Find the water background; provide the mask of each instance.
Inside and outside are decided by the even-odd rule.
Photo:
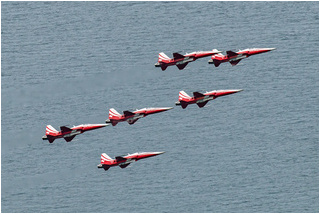
[[[1,2],[1,212],[8,212],[251,212],[319,212],[319,9],[319,2]],[[77,125],[85,123],[103,123],[108,117],[108,108],[114,108],[121,112],[125,110],[148,107],[172,107],[177,100],[179,91],[183,90],[191,95],[193,91],[205,92],[216,89],[245,89],[239,93],[216,99],[200,110],[195,104],[183,110],[179,105],[172,110],[141,119],[132,126],[124,123],[84,133],[68,143],[61,139],[51,144],[41,139],[45,132],[45,125],[50,124],[57,129],[62,125]],[[175,51],[186,52],[217,49],[222,51],[243,49],[254,47],[276,47],[275,51],[247,58],[234,67],[225,62],[217,68],[207,62],[210,56],[191,63],[181,72],[173,65],[164,72],[154,67],[160,51],[170,56]],[[96,167],[103,151],[112,157],[139,151],[167,151],[162,155],[140,161],[125,169],[114,167],[106,172]]]

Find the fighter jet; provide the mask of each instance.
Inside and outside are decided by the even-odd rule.
[[[207,92],[203,94],[199,92],[193,92],[193,96],[195,97],[190,97],[186,92],[182,91],[179,92],[179,101],[175,103],[177,104],[175,105],[181,105],[181,106],[184,110],[189,104],[193,104],[196,103],[199,107],[200,108],[204,107],[207,103],[209,101],[221,96],[223,96],[235,93],[242,91],[242,89],[238,89],[240,90],[216,90],[208,92]]]
[[[138,110],[131,112],[133,111],[123,111],[123,115],[122,115],[119,113],[113,108],[112,107],[109,111],[109,118],[107,121],[106,119],[106,123],[110,123],[114,126],[117,125],[118,122],[126,121],[131,125],[135,123],[139,118],[142,118],[148,115],[165,111],[172,109],[172,107],[165,107],[163,108],[145,108]]]
[[[73,141],[72,140],[76,135],[81,134],[86,131],[92,130],[104,127],[110,125],[108,124],[85,124],[76,126],[70,128],[63,126],[60,127],[61,131],[60,132],[58,131],[50,125],[47,125],[46,128],[46,134],[41,138],[44,140],[48,140],[50,144],[51,143],[56,139],[60,138],[64,138],[67,142]]]
[[[222,63],[226,62],[230,62],[231,65],[234,66],[238,64],[242,59],[249,57],[249,56],[258,54],[275,50],[275,48],[252,48],[250,49],[240,50],[237,52],[230,51],[226,51],[226,53],[228,54],[224,55],[220,53],[212,56],[211,58],[212,59],[207,62],[210,64],[214,64],[216,68],[217,67]]]
[[[164,71],[169,66],[175,65],[177,66],[179,70],[181,70],[185,68],[189,62],[195,61],[196,59],[205,57],[213,55],[219,53],[223,52],[216,49],[211,50],[213,51],[201,51],[189,53],[182,55],[178,53],[173,53],[173,57],[172,59],[170,58],[165,54],[163,52],[159,53],[159,56],[158,61],[155,65],[155,67],[162,67],[160,68]]]
[[[130,163],[146,158],[162,154],[165,152],[143,152],[141,153],[128,154],[127,156],[118,156],[113,159],[111,158],[106,154],[105,153],[101,154],[101,163],[96,167],[100,168],[104,168],[105,172],[106,171],[111,167],[118,166],[122,168],[126,168]]]

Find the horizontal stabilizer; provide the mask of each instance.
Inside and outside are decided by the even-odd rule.
[[[186,57],[182,55],[176,52],[177,53],[173,53],[174,60],[175,59],[180,59]]]
[[[188,103],[184,101],[180,101],[181,106],[184,110],[188,105]]]
[[[226,51],[227,55],[230,57],[237,56],[238,54],[232,51]]]
[[[167,70],[165,69],[169,66],[162,64],[161,63],[161,67],[162,71]]]
[[[50,144],[51,143],[55,140],[55,138],[49,135],[47,135],[47,138]]]
[[[68,132],[73,130],[65,126],[61,126],[60,128],[62,132]]]
[[[117,121],[111,120],[112,126],[116,126],[118,123]]]
[[[126,164],[119,165],[119,167],[124,168],[126,168],[130,163]]]
[[[107,171],[110,167],[106,165],[103,165],[104,170]]]
[[[233,66],[237,65],[241,60],[241,59],[234,61],[230,61],[230,64]]]
[[[218,60],[212,60],[214,65],[216,66],[214,67],[217,67],[222,63]]]
[[[117,156],[116,158],[115,156],[116,161],[126,161],[127,159],[121,156]]]
[[[125,117],[136,115],[132,112],[130,111],[123,111]]]
[[[176,65],[180,71],[181,70],[184,69],[187,65],[189,63],[186,63],[182,64],[178,64]]]
[[[200,108],[204,107],[206,105],[208,101],[204,101],[206,102],[198,103],[197,104],[199,107]]]
[[[68,142],[72,141],[73,139],[76,135],[74,135],[70,137],[65,137],[64,139]]]
[[[193,92],[193,95],[195,98],[204,97],[205,95],[201,93],[197,92]]]

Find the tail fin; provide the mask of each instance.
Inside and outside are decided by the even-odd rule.
[[[50,125],[47,125],[46,127],[46,131],[45,136],[46,134],[46,138],[51,144],[55,139],[56,138],[51,135],[53,135],[57,133],[58,133],[58,131]]]
[[[57,133],[58,131],[50,125],[47,125],[46,128],[46,135],[49,135],[53,133]]]
[[[160,54],[159,52],[158,63],[160,63],[162,71],[166,70],[167,66],[168,67],[165,63],[169,62],[170,60],[170,59],[167,55],[162,52]]]
[[[161,52],[160,54],[159,52],[158,62],[166,61],[170,60],[170,59],[165,53]]]
[[[104,165],[102,164],[107,164],[108,162],[113,161],[113,159],[109,157],[106,153],[102,153],[101,156],[101,164]]]
[[[122,115],[119,113],[113,108],[112,107],[109,111],[109,120],[112,124],[113,126],[117,125],[118,121],[117,120],[121,118]]]
[[[122,116],[121,115],[121,114],[117,112],[114,108],[111,108],[109,111],[109,119],[116,119]]]
[[[182,91],[180,91],[179,94],[179,101],[184,100],[188,100],[192,98],[186,93],[187,92]]]
[[[241,60],[241,59],[234,61],[230,61],[230,64],[233,66],[237,65]]]

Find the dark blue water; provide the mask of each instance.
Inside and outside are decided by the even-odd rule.
[[[230,212],[319,212],[319,2],[1,2],[1,102],[1,212]],[[41,139],[45,132],[45,125],[50,124],[56,128],[64,124],[103,123],[108,117],[108,108],[116,108],[119,112],[129,109],[149,107],[172,107],[177,100],[179,91],[184,90],[191,95],[193,91],[203,92],[216,89],[245,89],[239,93],[216,99],[200,110],[195,104],[184,110],[178,107],[166,112],[141,119],[132,126],[122,123],[79,135],[70,143],[57,139],[52,145]],[[241,61],[235,68],[226,63],[217,68],[207,63],[210,58],[200,59],[188,65],[185,70],[180,71],[175,67],[170,67],[164,72],[154,66],[160,51],[170,56],[175,51],[187,52],[217,49],[222,51],[243,49],[254,47],[276,47],[275,51],[251,57]],[[100,162],[100,154],[106,152],[110,157],[139,151],[167,151],[163,155],[140,161],[125,169],[115,167],[106,172],[96,167]]]

